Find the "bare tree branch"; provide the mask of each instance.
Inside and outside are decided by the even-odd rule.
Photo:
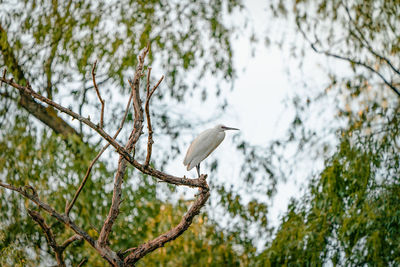
[[[207,184],[205,180],[207,176],[202,174],[200,178],[206,187],[206,188],[199,189],[200,193],[197,197],[195,201],[188,211],[183,217],[179,224],[175,227],[169,231],[146,243],[141,245],[136,248],[132,248],[127,250],[128,252],[131,251],[129,255],[123,261],[128,264],[133,264],[146,255],[156,249],[165,245],[165,243],[169,242],[175,239],[185,232],[191,224],[195,216],[199,213],[201,208],[204,206],[210,195],[209,190]]]
[[[81,228],[74,223],[68,216],[60,214],[56,211],[48,204],[40,200],[36,191],[32,186],[25,186],[24,189],[20,187],[16,187],[12,185],[0,182],[0,186],[16,192],[35,203],[36,205],[44,210],[53,217],[73,230],[77,234],[87,241],[90,245],[98,251],[100,255],[112,265],[115,266],[121,266],[121,260],[116,253],[109,248],[105,247],[98,246],[97,242],[87,233]]]
[[[65,214],[60,214],[47,204],[41,201],[33,187],[27,186],[23,189],[0,182],[0,186],[17,192],[34,202],[38,206],[62,223],[73,230],[76,234],[68,239],[61,245],[57,245],[54,235],[39,213],[29,210],[31,216],[43,229],[50,245],[54,249],[59,266],[63,264],[62,253],[69,244],[76,240],[83,238],[105,259],[113,266],[131,266],[142,257],[181,235],[191,224],[194,218],[206,202],[210,194],[205,174],[195,179],[179,178],[162,172],[149,166],[152,149],[152,129],[149,108],[151,98],[165,76],[162,76],[156,85],[150,91],[150,81],[151,67],[148,71],[147,82],[147,94],[145,106],[146,118],[148,122],[148,148],[145,163],[141,164],[135,160],[134,150],[137,142],[142,134],[144,117],[140,93],[140,80],[143,75],[144,61],[150,48],[149,44],[138,56],[138,62],[133,80],[129,80],[131,92],[127,107],[119,128],[112,138],[103,128],[104,101],[101,97],[95,79],[96,61],[93,66],[92,73],[93,83],[102,106],[100,125],[96,125],[86,118],[35,92],[28,83],[25,87],[7,78],[3,74],[1,81],[17,89],[22,93],[39,100],[81,122],[94,130],[108,142],[92,161],[84,177],[71,202],[66,205]],[[127,249],[124,253],[116,253],[108,247],[108,240],[114,223],[119,213],[119,207],[121,203],[122,185],[128,162],[142,173],[150,175],[170,184],[190,186],[198,188],[200,191],[191,207],[176,227],[154,239],[136,248]],[[109,145],[113,146],[119,154],[118,168],[114,178],[114,185],[112,201],[108,214],[103,224],[97,242],[70,219],[69,214],[80,193],[83,189],[94,165]],[[134,121],[133,129],[124,147],[115,140],[123,128],[130,106],[133,101]],[[83,259],[80,265],[84,264],[87,260]],[[125,254],[129,255],[124,260]]]
[[[147,46],[139,56],[138,64],[135,73],[134,80],[129,82],[132,88],[133,102],[134,112],[135,116],[134,123],[134,127],[131,133],[128,141],[125,148],[129,154],[134,147],[142,132],[143,124],[143,112],[141,104],[139,89],[140,89],[140,79],[142,75],[142,72],[145,58],[149,50],[149,46]],[[119,213],[119,206],[121,202],[122,188],[123,177],[125,173],[127,165],[127,161],[121,154],[118,164],[118,168],[114,180],[114,188],[113,192],[112,203],[108,214],[106,219],[103,224],[98,240],[99,246],[105,246],[108,240],[109,235],[112,229],[113,224]]]
[[[93,65],[92,72],[91,71],[92,76],[93,84],[100,102],[101,103],[101,107],[100,124],[100,128],[103,128],[104,122],[104,109],[105,103],[100,94],[98,87],[96,83],[95,77],[96,75],[95,70],[97,62],[97,60],[96,60]]]
[[[149,67],[148,70],[147,78],[146,93],[147,97],[146,95],[145,111],[147,123],[148,133],[148,137],[147,152],[145,161],[144,165],[146,168],[149,164],[151,156],[152,150],[152,146],[153,142],[152,138],[153,130],[152,132],[151,120],[149,111],[150,89],[150,85],[151,67]]]
[[[64,250],[71,244],[75,241],[78,241],[83,239],[80,235],[76,234],[72,236],[63,242],[64,243],[59,246],[59,247]]]
[[[79,267],[80,267],[84,265],[88,260],[86,257],[76,266]]]
[[[23,86],[16,83],[11,79],[5,79],[1,78],[1,82],[2,81],[19,90],[25,91],[31,95],[35,98],[47,104],[52,106],[61,111],[82,122],[94,130],[116,149],[117,152],[121,155],[132,165],[140,171],[146,174],[150,175],[170,184],[181,185],[192,187],[203,187],[202,183],[200,182],[198,178],[188,179],[185,177],[182,178],[170,175],[149,167],[146,168],[132,157],[129,152],[114,139],[103,130],[93,123],[88,119],[74,112],[39,94],[32,90],[30,86]]]
[[[4,67],[3,72],[2,78],[5,79],[6,77],[7,69],[5,68]],[[1,80],[0,84],[0,88],[3,84],[3,83]]]

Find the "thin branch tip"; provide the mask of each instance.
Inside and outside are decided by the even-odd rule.
[[[97,61],[96,59],[93,65],[92,72],[91,71],[92,75],[93,85],[96,91],[97,96],[101,104],[100,121],[100,125],[98,126],[102,129],[104,125],[104,112],[105,102],[102,98],[100,94],[100,92],[95,79],[96,74],[95,71],[97,65]]]

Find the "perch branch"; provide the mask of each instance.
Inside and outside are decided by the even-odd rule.
[[[200,210],[205,204],[209,197],[210,196],[209,189],[206,182],[206,175],[201,175],[200,179],[205,184],[205,188],[200,189],[200,193],[197,197],[195,201],[188,211],[183,217],[178,225],[167,232],[148,242],[137,247],[126,250],[126,251],[131,253],[123,260],[127,264],[135,264],[138,260],[142,258],[147,254],[162,246],[166,243],[176,239],[178,237],[185,232],[192,223],[194,217],[199,214]]]
[[[60,111],[65,113],[74,118],[82,122],[94,130],[116,149],[117,153],[121,155],[132,165],[137,169],[145,174],[150,175],[170,184],[181,185],[192,187],[202,188],[203,186],[199,179],[197,178],[190,179],[173,176],[160,171],[150,167],[146,168],[132,157],[128,151],[102,129],[86,118],[74,112],[39,94],[34,91],[30,87],[20,85],[16,83],[11,79],[6,79],[0,78],[3,82],[19,90],[24,91],[32,96],[37,99],[47,104],[52,106]]]

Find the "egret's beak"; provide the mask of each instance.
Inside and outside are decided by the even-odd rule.
[[[225,130],[238,130],[240,129],[230,127],[222,126],[222,129]]]

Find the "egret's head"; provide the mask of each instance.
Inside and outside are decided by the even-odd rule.
[[[221,125],[217,125],[216,128],[221,131],[232,130],[238,130],[240,129],[224,126],[226,125],[219,124]]]

